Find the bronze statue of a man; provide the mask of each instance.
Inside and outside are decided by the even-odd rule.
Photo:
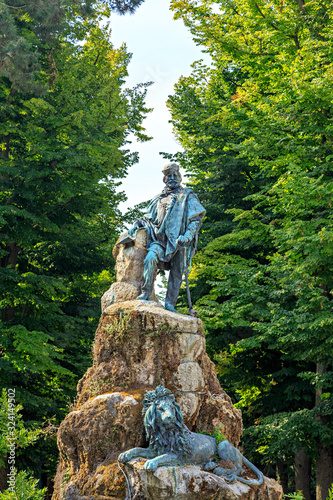
[[[147,236],[147,255],[144,262],[142,294],[137,298],[143,300],[150,300],[152,294],[156,269],[170,270],[165,304],[165,308],[176,313],[175,307],[182,281],[182,277],[186,266],[190,263],[192,257],[196,251],[198,234],[205,212],[196,195],[191,189],[181,185],[182,178],[177,163],[169,163],[162,170],[164,177],[165,189],[151,201],[144,216],[135,222],[133,228],[128,231],[129,236],[134,239],[138,229],[145,228]]]

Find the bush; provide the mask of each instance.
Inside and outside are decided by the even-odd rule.
[[[37,485],[38,480],[27,476],[29,475],[24,471],[20,471],[16,476],[15,491],[13,492],[7,489],[2,493],[0,493],[0,500],[44,500],[47,488],[40,490]]]

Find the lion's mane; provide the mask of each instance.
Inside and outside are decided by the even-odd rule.
[[[183,456],[187,449],[185,434],[186,429],[180,407],[176,401],[174,395],[167,389],[160,385],[153,391],[146,392],[143,402],[143,408],[142,413],[144,417],[144,425],[149,446],[151,448],[159,455],[170,452],[176,453],[178,455]],[[156,418],[157,406],[162,400],[166,401],[173,406],[175,412],[176,420],[173,429],[166,429],[160,426]]]

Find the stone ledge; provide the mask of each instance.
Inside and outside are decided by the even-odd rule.
[[[203,324],[200,318],[196,318],[191,316],[178,313],[174,313],[165,309],[162,305],[154,301],[135,300],[131,300],[113,304],[109,306],[104,310],[104,314],[109,315],[120,312],[129,313],[134,311],[140,313],[145,319],[145,329],[155,329],[166,324],[179,333],[191,333],[204,335],[204,331]]]
[[[160,467],[154,472],[147,471],[142,467],[146,460],[138,458],[132,461],[125,466],[131,489],[131,496],[132,500],[282,500],[283,496],[282,487],[273,479],[265,478],[263,485],[247,485],[238,481],[234,483],[228,483],[222,478],[211,473],[204,471],[198,466],[193,465],[179,466]]]

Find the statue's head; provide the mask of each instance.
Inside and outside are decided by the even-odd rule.
[[[181,183],[182,177],[180,173],[179,166],[177,163],[170,163],[166,165],[165,166],[162,171],[163,173],[163,182],[165,183],[166,187],[170,189],[174,189],[178,187]]]
[[[144,426],[149,444],[152,448],[160,453],[175,450],[182,450],[183,444],[184,423],[180,407],[176,402],[174,396],[171,391],[160,385],[153,391],[146,392],[143,403]]]

